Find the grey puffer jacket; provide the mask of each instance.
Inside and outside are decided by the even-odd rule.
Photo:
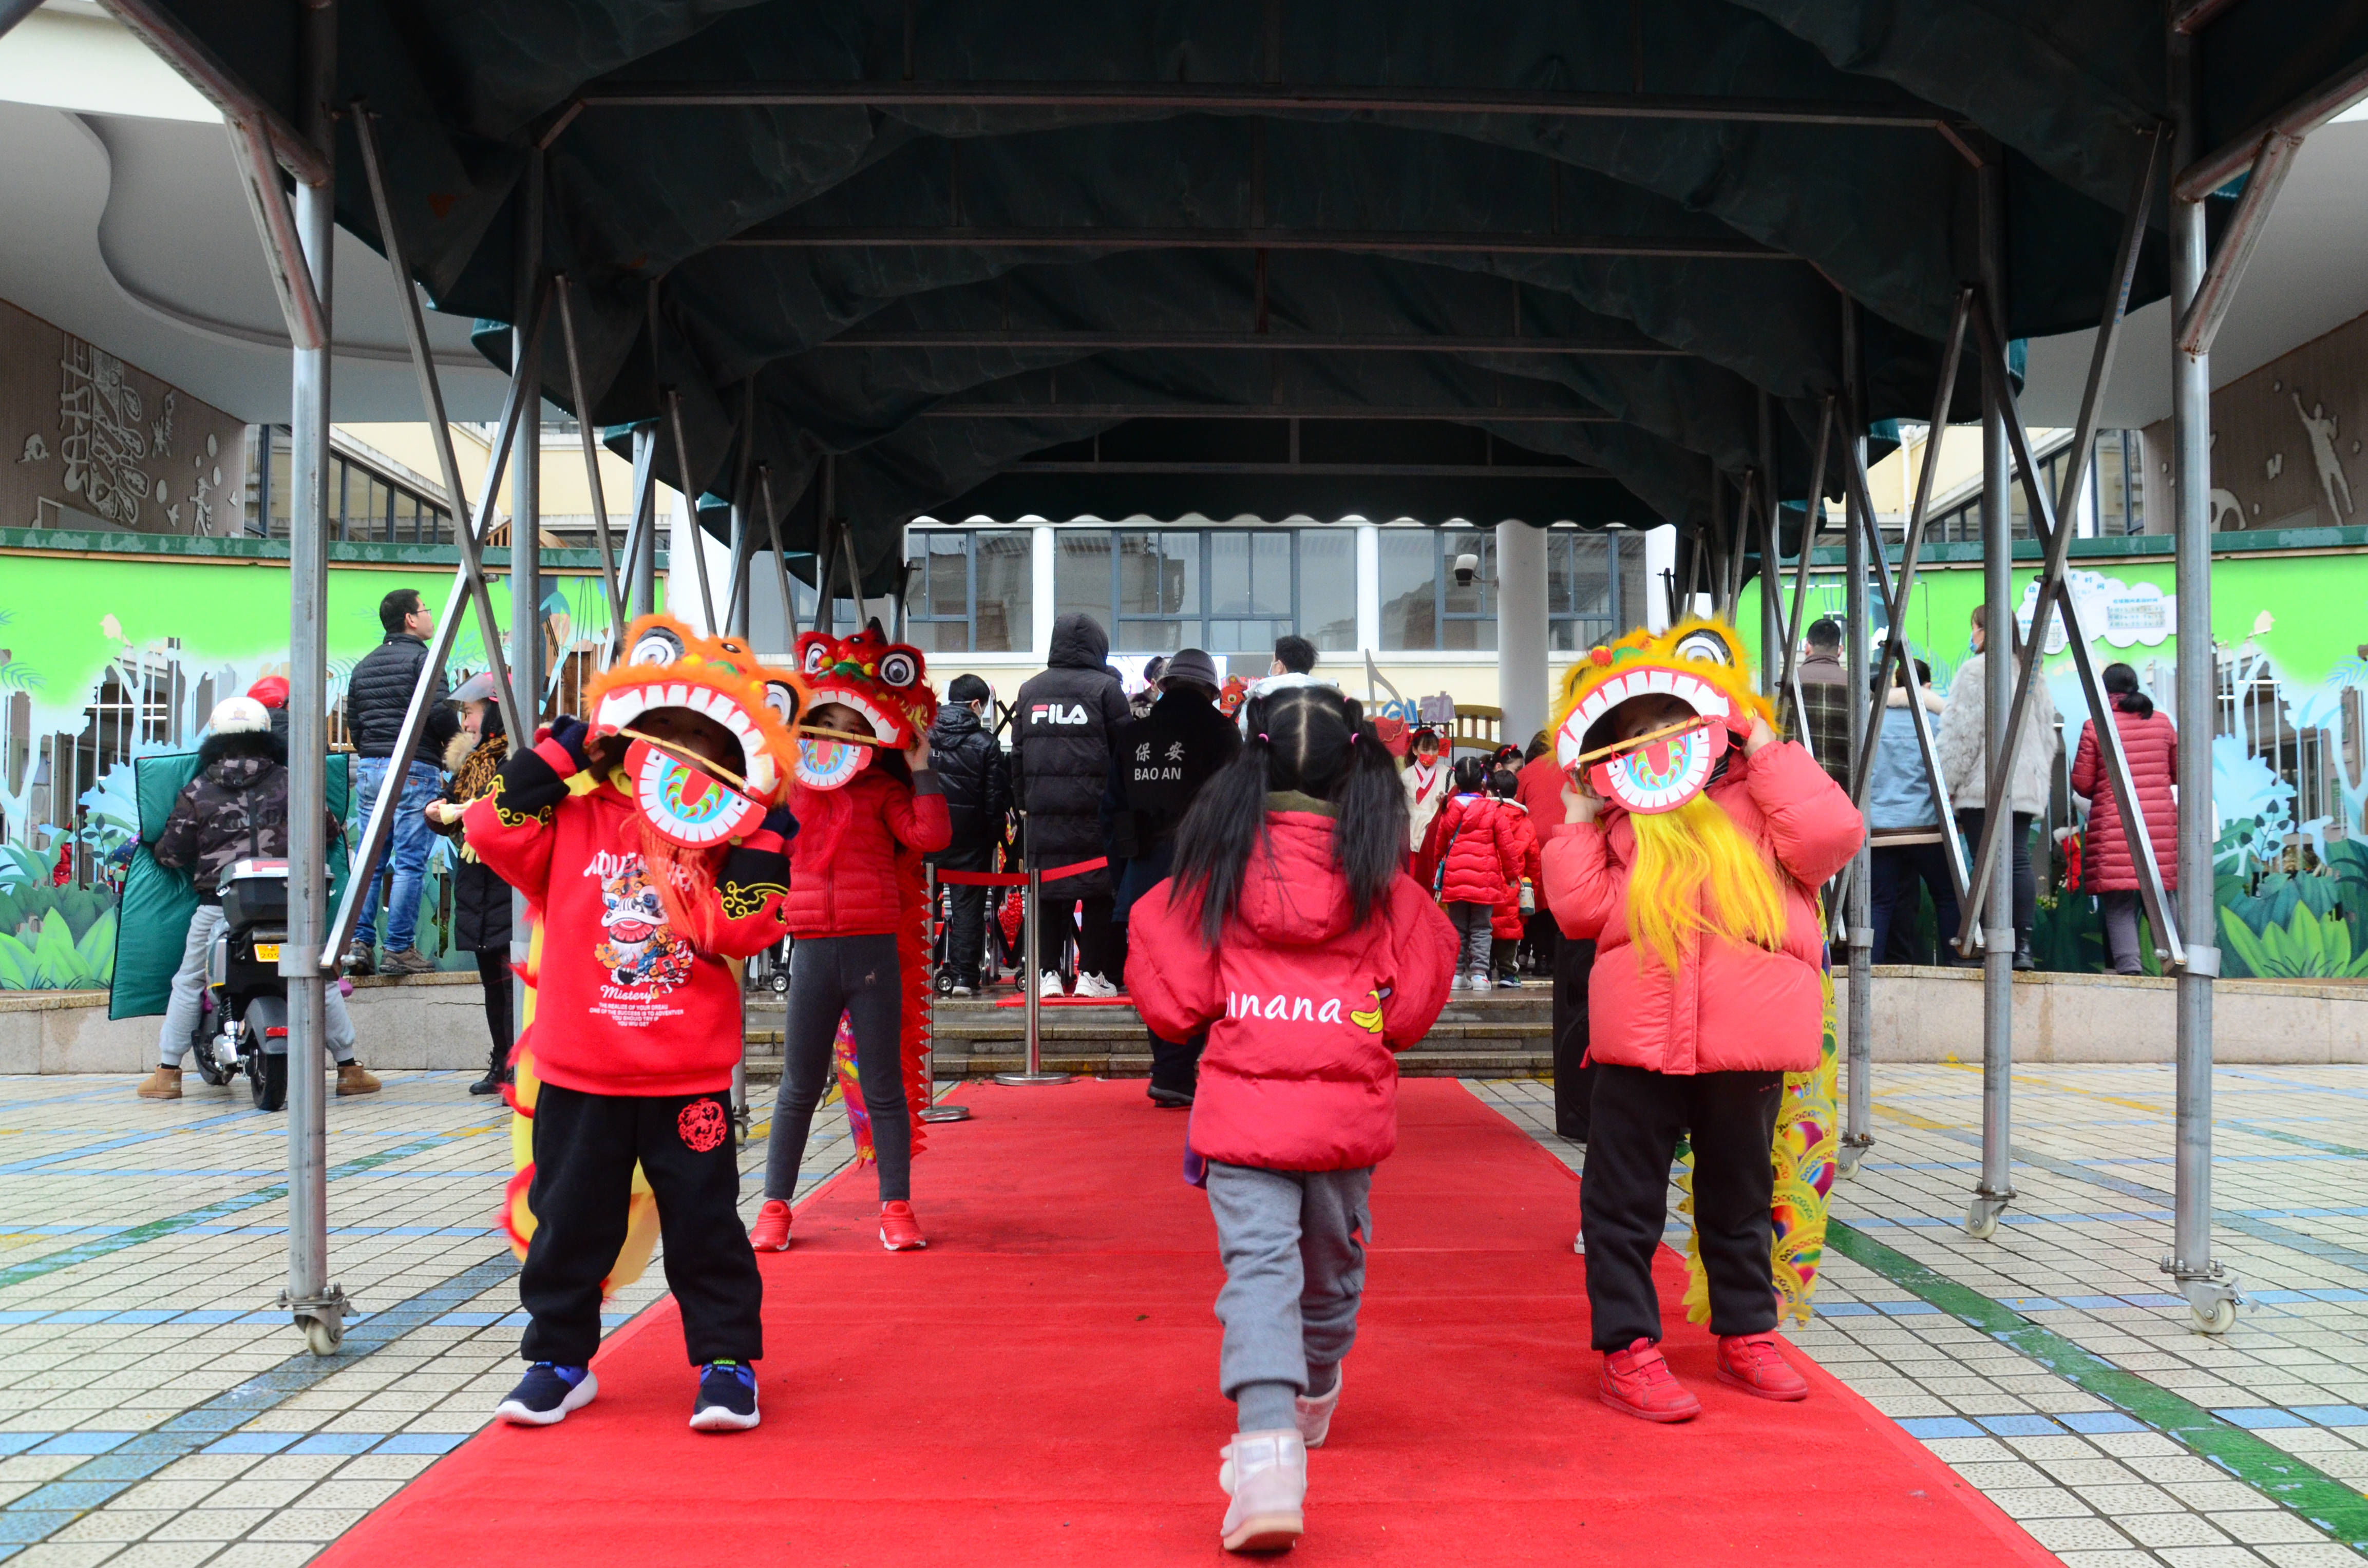
[[[1934,742],[1954,806],[1961,811],[1987,809],[1986,659],[1977,653],[1956,669]],[[2047,809],[2058,746],[2057,712],[2043,679],[2035,687],[2025,713],[2025,732],[2007,792],[2009,812],[2036,814]]]
[[[1020,687],[1012,730],[1012,773],[1015,802],[1026,812],[1025,840],[1031,862],[1053,868],[1105,854],[1101,812],[1116,733],[1132,717],[1119,676],[1107,664],[1108,637],[1091,616],[1071,612],[1057,619],[1052,634],[1047,669]],[[1058,899],[1110,896],[1113,882],[1105,869],[1044,884],[1045,894]]]

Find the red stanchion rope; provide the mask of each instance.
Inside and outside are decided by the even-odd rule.
[[[1024,873],[1000,873],[955,871],[939,869],[936,874],[939,884],[951,885],[1018,887],[1026,885],[1029,880]],[[1043,869],[1041,873],[1042,881],[1050,882],[1103,869],[1108,865],[1107,857]]]

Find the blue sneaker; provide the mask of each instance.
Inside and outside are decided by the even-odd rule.
[[[598,1392],[597,1379],[584,1366],[566,1366],[547,1362],[536,1362],[495,1412],[500,1420],[518,1425],[546,1426],[557,1424],[572,1412],[591,1403]]]
[[[734,1431],[753,1428],[759,1424],[756,1377],[753,1368],[743,1362],[721,1359],[704,1366],[689,1426],[696,1431]]]

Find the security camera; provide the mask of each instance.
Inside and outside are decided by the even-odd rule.
[[[1452,568],[1455,583],[1460,587],[1471,587],[1478,575],[1479,561],[1475,553],[1464,552],[1455,558]]]

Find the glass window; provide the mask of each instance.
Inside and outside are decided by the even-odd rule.
[[[970,536],[962,532],[923,533],[914,539],[906,555],[913,570],[906,585],[907,641],[927,652],[958,653],[970,651]]]
[[[1287,530],[1230,530],[1208,535],[1210,597],[1206,649],[1214,652],[1250,652],[1270,650],[1277,639],[1292,632],[1292,533]]]
[[[1110,571],[1111,533],[1098,529],[1059,529],[1054,532],[1054,579],[1056,615],[1088,613],[1108,629],[1110,621],[1112,591]]]
[[[975,595],[973,649],[978,652],[1027,653],[1033,648],[1033,532],[1029,529],[980,531],[972,535]]]
[[[1422,651],[1439,648],[1439,609],[1440,543],[1438,536],[1426,528],[1384,528],[1378,530],[1380,595],[1382,621],[1379,645],[1387,651]]]
[[[1360,647],[1357,621],[1357,531],[1350,528],[1299,529],[1297,536],[1299,585],[1297,624],[1300,633],[1324,651],[1354,651]]]
[[[1614,574],[1614,554],[1620,540],[1612,534],[1584,534],[1568,528],[1550,531],[1547,540],[1549,649],[1569,653],[1591,647],[1598,641],[1625,629],[1619,625],[1619,582]]]
[[[1202,536],[1196,532],[1175,531],[1154,533],[1121,533],[1116,536],[1117,587],[1117,624],[1111,638],[1113,650],[1172,651],[1201,637]]]

